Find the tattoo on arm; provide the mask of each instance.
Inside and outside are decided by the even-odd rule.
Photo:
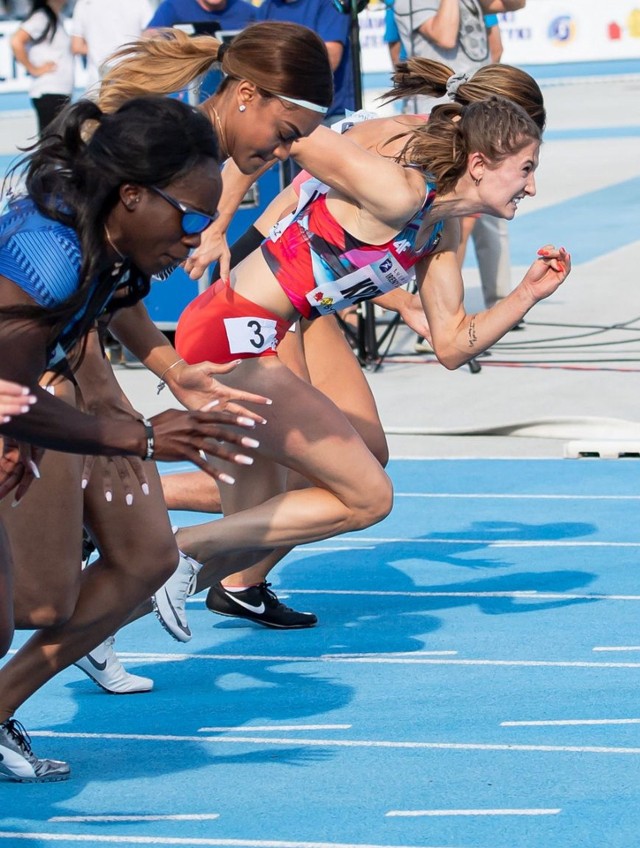
[[[477,341],[477,337],[475,325],[476,315],[472,315],[470,319],[468,330],[468,339],[469,347],[474,347]]]

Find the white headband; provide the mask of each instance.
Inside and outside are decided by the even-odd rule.
[[[297,99],[278,94],[277,97],[281,99],[302,107],[325,115],[328,111],[328,107],[323,106],[304,100]]]

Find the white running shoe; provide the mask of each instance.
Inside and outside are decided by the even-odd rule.
[[[110,637],[104,642],[74,664],[106,692],[112,694],[129,694],[149,692],[153,689],[154,681],[149,678],[132,674],[126,671],[119,660],[113,648],[114,637]]]
[[[46,759],[39,759],[32,751],[30,737],[22,725],[16,719],[11,718],[0,724],[0,773],[15,781],[28,783],[60,781],[68,779],[70,775],[70,767],[66,762]]]
[[[180,557],[178,566],[175,572],[157,592],[152,598],[154,609],[161,624],[174,639],[181,642],[188,642],[192,637],[186,616],[186,599],[195,592],[198,573],[202,567],[200,563],[180,551]]]

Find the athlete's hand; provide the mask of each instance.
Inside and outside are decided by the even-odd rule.
[[[13,505],[17,505],[26,493],[34,479],[40,479],[39,464],[45,450],[26,443],[20,442],[5,436],[2,443],[2,453],[0,457],[0,500],[16,488]]]
[[[149,487],[143,461],[131,455],[125,457],[91,456],[85,458],[82,475],[82,488],[86,489],[93,474],[97,485],[97,476],[99,474],[105,499],[109,502],[113,501],[114,483],[114,476],[120,480],[120,487],[124,492],[126,505],[133,505],[137,493],[141,491],[143,495],[149,495]]]
[[[135,497],[140,495],[140,490],[145,495],[149,494],[148,481],[142,459],[132,455],[125,456],[89,456],[85,458],[82,475],[82,488],[86,489],[92,476],[94,486],[100,483],[105,500],[112,502],[114,493],[114,479],[118,478],[127,504],[131,505]],[[96,416],[120,420],[124,422],[139,421],[142,415],[135,410],[113,376],[113,371],[107,363],[104,367],[109,380],[102,382],[96,380],[99,390],[91,394],[88,388],[93,388],[88,380],[83,384],[82,407],[84,411]]]
[[[217,222],[213,222],[202,234],[200,244],[183,263],[183,267],[192,279],[199,280],[205,273],[209,266],[219,261],[220,265],[220,275],[223,280],[228,280],[230,272],[230,252],[227,241],[226,232]]]
[[[254,428],[256,423],[247,417],[226,412],[210,411],[218,401],[214,401],[200,411],[180,411],[171,409],[157,415],[150,419],[154,433],[154,459],[169,461],[188,460],[216,479],[229,483],[235,482],[228,474],[219,472],[210,462],[207,455],[242,465],[252,465],[253,457],[225,445],[236,445],[252,449],[259,447],[259,442],[255,439],[235,431],[233,427]]]
[[[571,257],[564,247],[557,248],[552,245],[546,245],[538,250],[538,259],[531,265],[521,283],[530,291],[532,297],[536,302],[550,296],[564,282],[571,270]]]
[[[194,365],[180,364],[166,373],[166,382],[175,397],[188,409],[201,409],[213,400],[217,400],[219,404],[218,409],[247,417],[258,423],[266,423],[264,418],[240,405],[240,403],[250,403],[270,405],[271,401],[266,397],[239,390],[225,385],[214,378],[213,374],[227,374],[234,370],[242,360],[237,360],[226,364],[218,364],[206,361]]]
[[[13,416],[19,415],[28,412],[30,408],[36,401],[36,397],[30,393],[28,388],[7,380],[0,379],[0,424],[8,423]]]

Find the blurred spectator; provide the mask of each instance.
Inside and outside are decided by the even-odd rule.
[[[387,0],[385,11],[385,26],[384,41],[388,46],[390,56],[393,66],[405,59],[407,55],[404,47],[401,41],[400,34],[395,20],[394,9],[394,0]]]
[[[503,47],[498,17],[496,14],[488,14],[484,16],[487,33],[489,52],[491,63],[499,63],[503,53]]]
[[[257,20],[287,21],[297,23],[315,31],[325,42],[334,76],[334,101],[325,119],[325,123],[331,123],[345,116],[346,112],[356,110],[355,93],[352,62],[349,38],[351,25],[350,16],[337,10],[330,0],[264,0],[257,10]]]
[[[65,29],[60,15],[66,0],[32,0],[28,17],[10,39],[11,48],[17,61],[24,66],[31,77],[29,93],[37,118],[40,135],[62,108],[70,102],[74,81],[74,72],[70,38]]]
[[[72,49],[74,54],[87,56],[88,64],[88,85],[93,84],[99,79],[104,62],[114,51],[127,42],[139,37],[153,15],[153,7],[150,0],[77,0],[74,10],[71,27],[72,37]]]
[[[219,24],[222,30],[239,30],[255,20],[256,14],[256,8],[244,0],[162,0],[148,24],[148,29],[173,26],[177,24],[202,23],[208,23]]]

